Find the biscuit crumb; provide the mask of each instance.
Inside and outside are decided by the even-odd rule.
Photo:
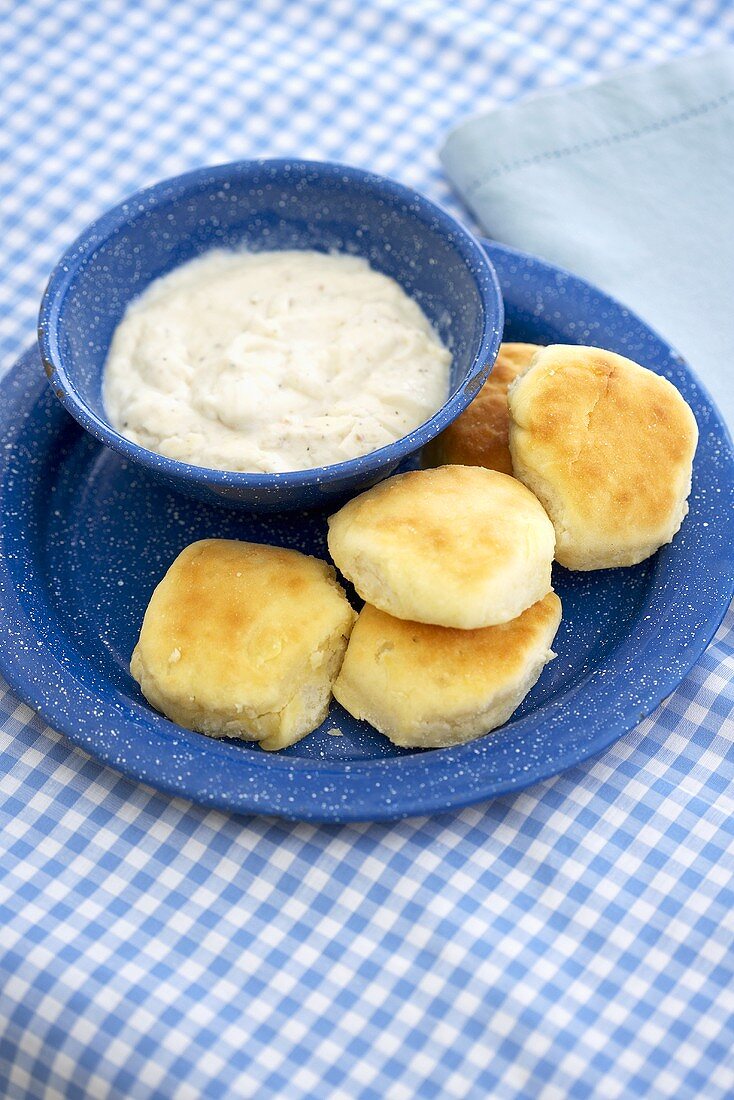
[[[180,649],[176,646],[171,652],[168,659],[169,663],[172,664],[177,663],[181,658],[181,653]]]

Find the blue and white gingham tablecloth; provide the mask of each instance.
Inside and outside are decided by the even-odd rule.
[[[237,819],[169,799],[103,768],[49,729],[6,689],[0,705],[0,1097],[171,1100],[260,1097],[402,1100],[437,1098],[731,1098],[734,1094],[734,691],[734,619],[731,615],[702,661],[654,716],[595,761],[518,795],[453,814],[390,825],[315,827],[259,818]],[[341,159],[396,176],[456,210],[435,155],[444,133],[460,118],[539,89],[580,81],[631,62],[656,60],[734,39],[734,9],[728,0],[530,0],[262,2],[5,2],[0,20],[0,338],[4,367],[32,340],[38,299],[53,261],[87,221],[135,188],[197,165],[249,156],[290,154]]]

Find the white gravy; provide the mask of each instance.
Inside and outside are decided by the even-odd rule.
[[[432,415],[448,397],[451,356],[417,303],[392,279],[372,269],[362,257],[306,251],[233,252],[215,249],[155,280],[128,308],[115,332],[105,368],[103,397],[112,424],[121,434],[152,451],[196,465],[233,471],[276,472],[313,468],[360,456],[400,438]]]

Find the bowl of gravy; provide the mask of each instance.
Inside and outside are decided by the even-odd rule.
[[[475,238],[446,212],[411,188],[362,170],[338,164],[296,160],[257,160],[199,169],[139,192],[90,225],[59,261],[50,278],[39,313],[39,345],[50,384],[71,415],[98,440],[173,489],[200,498],[260,512],[331,504],[384,478],[441,431],[471,402],[491,369],[502,337],[502,298],[491,263]]]

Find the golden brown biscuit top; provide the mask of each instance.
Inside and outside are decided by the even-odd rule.
[[[555,592],[551,592],[509,623],[472,630],[461,630],[397,619],[369,605],[365,605],[352,632],[350,646],[366,660],[371,653],[377,671],[393,690],[439,692],[447,705],[463,700],[472,701],[474,687],[484,696],[501,687],[521,668],[543,639],[554,635],[561,618],[561,602]]]
[[[532,367],[509,390],[509,403],[513,424],[511,431],[512,443],[527,466],[556,485],[563,485],[566,503],[572,502],[576,521],[604,527],[611,537],[630,528],[653,528],[673,511],[684,492],[698,435],[695,418],[681,395],[668,380],[619,355],[599,349],[554,344],[540,353]]]
[[[140,657],[167,690],[185,692],[194,684],[199,698],[226,698],[241,691],[243,671],[276,698],[283,679],[298,673],[302,661],[310,655],[313,639],[330,630],[341,619],[351,626],[352,613],[330,565],[292,550],[238,541],[212,539],[193,543],[180,554],[154,592],[146,612],[138,646]],[[272,662],[277,658],[278,675],[271,674]]]
[[[485,466],[511,475],[513,471],[508,442],[509,415],[507,405],[507,389],[517,376],[528,368],[540,346],[533,344],[508,342],[502,344],[491,373],[474,400],[441,434],[424,448],[424,466],[455,464]]]
[[[378,552],[384,561],[398,561],[417,571],[427,571],[470,584],[475,577],[484,577],[489,569],[514,571],[513,548],[533,539],[538,525],[549,530],[552,542],[552,530],[538,499],[518,480],[496,471],[472,466],[451,465],[428,470],[414,471],[392,477],[350,501],[330,520],[330,547],[338,562],[340,557],[335,539],[342,539],[347,533],[356,546],[360,543],[371,552]]]
[[[506,389],[509,384],[529,367],[536,353],[541,349],[542,345],[532,343],[514,342],[502,342],[493,369],[487,381],[501,385]]]

